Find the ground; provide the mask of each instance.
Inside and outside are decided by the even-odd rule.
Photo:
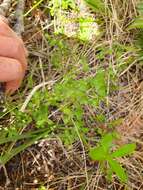
[[[135,0],[108,0],[104,1],[96,0],[94,1],[86,0],[86,6],[82,0],[74,1],[43,0],[39,1],[26,0],[24,19],[25,31],[23,34],[23,39],[29,53],[28,60],[29,66],[21,89],[11,97],[7,97],[5,102],[4,109],[0,116],[1,128],[1,137],[0,141],[1,147],[1,168],[0,183],[1,189],[44,190],[117,190],[121,189],[128,190],[143,190],[143,145],[142,141],[143,127],[142,76],[143,72],[142,63],[142,28],[141,23],[136,19],[142,19],[142,2]],[[15,1],[13,1],[11,12],[15,7]],[[116,158],[110,156],[116,154]]]

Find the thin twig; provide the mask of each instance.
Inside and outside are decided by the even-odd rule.
[[[21,112],[25,112],[25,110],[30,101],[35,93],[41,88],[47,86],[45,85],[50,85],[50,86],[54,84],[56,81],[47,81],[49,82],[44,82],[34,87],[30,94],[28,95],[20,110]]]
[[[87,190],[89,190],[89,179],[87,169],[86,153],[85,147],[80,133],[76,124],[72,118],[72,121],[75,127],[75,129],[79,138],[79,140],[80,140],[83,151],[84,165],[86,180]]]
[[[11,182],[8,176],[7,170],[5,166],[6,165],[2,165],[3,169],[6,179],[5,187],[7,187]]]
[[[24,17],[23,16],[25,4],[25,0],[19,0],[17,4],[16,12],[15,13],[16,23],[14,27],[14,31],[18,34],[17,35],[21,36],[24,31],[24,18],[23,20]]]

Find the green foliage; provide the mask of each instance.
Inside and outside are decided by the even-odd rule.
[[[108,159],[108,161],[110,168],[111,171],[116,173],[116,174],[121,181],[121,182],[126,183],[128,179],[127,175],[125,171],[121,165],[115,160],[112,159]]]
[[[106,166],[105,162],[106,163],[108,163],[107,166],[108,166],[106,169],[107,174],[111,177],[114,172],[117,176],[121,181],[121,182],[126,183],[128,178],[124,168],[121,165],[116,159],[119,157],[123,157],[129,155],[134,151],[136,147],[135,144],[128,144],[121,147],[114,151],[113,150],[114,145],[113,141],[115,138],[116,137],[115,134],[108,134],[104,136],[103,137],[99,143],[99,144],[97,147],[90,149],[89,154],[92,160],[99,161],[101,165],[101,168]]]
[[[76,80],[76,77],[70,77],[70,74],[68,77],[68,75],[64,78],[63,83],[57,84],[56,85],[54,89],[54,94],[53,94],[57,99],[57,101],[62,101],[70,103],[78,103],[81,105],[92,104],[92,99],[94,102],[97,97],[97,106],[99,101],[106,97],[106,90],[107,86],[105,82],[105,72],[99,70],[99,72],[97,72],[96,76],[83,79]],[[93,99],[90,98],[92,95]]]
[[[82,41],[89,41],[93,39],[97,36],[99,35],[98,25],[96,22],[95,18],[89,13],[85,12],[86,13],[82,13],[80,12],[84,11],[79,8],[86,5],[79,6],[77,2],[73,0],[65,0],[61,1],[57,0],[50,0],[49,5],[50,12],[53,17],[54,17],[53,21],[54,29],[55,34],[62,34],[68,37],[70,37],[78,39]],[[81,0],[80,4],[84,4],[83,0],[82,2]],[[67,11],[68,9],[68,13],[67,15]]]
[[[91,86],[94,88],[96,88],[96,91],[99,97],[106,97],[107,93],[107,89],[106,76],[105,71],[101,69],[99,69],[96,75],[96,77],[95,77],[91,79],[90,78]]]
[[[98,26],[94,18],[90,17],[85,17],[87,18],[82,17],[78,19],[79,27],[79,33],[78,31],[77,36],[80,40],[85,41],[87,41],[92,40],[93,36],[95,36],[99,35]]]
[[[55,106],[56,110],[60,111],[62,123],[65,124],[60,126],[60,127],[63,131],[60,135],[63,140],[66,144],[70,144],[74,142],[78,137],[77,138],[76,132],[73,128],[73,124],[72,120],[74,120],[79,129],[80,133],[85,135],[88,131],[88,130],[84,125],[84,109],[83,111],[84,106],[89,105],[89,106],[98,107],[99,103],[104,100],[107,94],[106,93],[106,89],[107,87],[105,81],[105,72],[103,73],[100,69],[96,76],[89,78],[91,77],[76,80],[76,76],[68,74],[63,78],[63,82],[61,83],[57,83],[54,87],[52,91],[48,96],[49,96],[48,101],[50,105],[51,106]],[[66,125],[67,127],[64,126]]]
[[[101,105],[106,105],[106,98],[112,90],[117,89],[116,79],[118,74],[133,61],[132,55],[126,58],[123,55],[131,53],[131,47],[113,41],[112,47],[110,47],[104,42],[99,41],[96,45],[92,44],[90,40],[95,35],[96,37],[99,33],[95,17],[89,16],[80,16],[76,18],[72,15],[80,13],[80,11],[76,1],[72,0],[50,0],[48,3],[48,12],[50,10],[52,27],[48,33],[43,31],[44,37],[44,44],[47,39],[48,49],[47,58],[51,73],[51,75],[47,76],[47,60],[45,66],[43,62],[42,64],[46,69],[46,80],[50,80],[54,78],[52,75],[56,73],[57,82],[49,88],[45,87],[46,90],[40,90],[35,92],[26,109],[26,113],[19,112],[20,106],[9,108],[12,121],[5,130],[1,130],[0,146],[1,145],[7,144],[6,148],[1,152],[0,159],[1,164],[6,164],[11,158],[27,148],[42,138],[56,136],[60,137],[64,145],[68,147],[80,138],[86,147],[89,147],[91,140],[88,135],[92,130],[92,135],[103,135],[103,132],[97,124],[107,124],[110,128],[114,128],[121,122],[118,120],[112,121],[108,123],[107,118],[104,112],[102,112],[104,108],[100,109]],[[103,171],[106,171],[108,178],[112,177],[113,173],[116,173],[117,177],[123,182],[127,182],[127,175],[124,169],[116,159],[132,153],[135,148],[135,144],[126,145],[113,152],[112,148],[114,145],[113,141],[115,137],[111,134],[106,134],[101,140],[97,147],[90,149],[89,156],[94,160],[99,161]],[[104,14],[105,8],[103,1],[99,0],[85,0],[95,13]],[[36,76],[36,83],[34,78],[31,74],[28,79],[27,89],[32,89],[37,83],[37,71]],[[37,0],[33,6],[25,15],[26,16],[30,14],[32,10],[41,5],[43,1]],[[112,57],[114,59],[115,65],[108,65],[108,57]],[[76,27],[76,32],[66,30],[68,28],[70,29]],[[93,68],[88,56],[92,56],[93,62]],[[67,36],[73,38],[68,41]],[[38,189],[45,190],[44,186]],[[75,38],[78,39],[75,46]],[[69,12],[70,18],[66,17]],[[90,110],[93,114],[87,112]],[[23,95],[21,98],[26,99]],[[19,105],[23,103],[19,101]],[[73,35],[68,35],[73,32]],[[95,53],[92,55],[92,51]],[[88,123],[94,124],[94,126]]]
[[[37,189],[39,190],[46,190],[46,187],[42,186]]]
[[[18,142],[24,139],[25,143],[31,139],[33,143],[37,135],[41,135],[45,132],[36,133],[34,136],[29,132],[19,135],[20,131],[24,129],[29,131],[34,130],[48,130],[48,135],[52,136],[56,134],[60,137],[65,145],[69,146],[73,143],[79,138],[76,131],[75,124],[80,134],[82,139],[85,143],[90,140],[87,135],[91,129],[85,122],[85,114],[87,114],[84,107],[90,107],[90,109],[97,109],[98,111],[100,105],[104,103],[106,106],[106,101],[108,85],[107,83],[108,77],[115,82],[115,75],[112,68],[108,68],[104,69],[104,66],[97,66],[96,71],[91,75],[91,67],[87,56],[83,54],[79,55],[78,48],[81,44],[71,47],[71,44],[62,36],[50,35],[45,32],[45,36],[48,42],[50,50],[52,50],[49,56],[50,63],[53,70],[56,70],[60,78],[50,90],[40,90],[35,93],[27,107],[26,113],[22,113],[17,110],[20,108],[9,108],[11,110],[11,117],[15,118],[12,124],[8,127],[6,131],[0,132],[3,133],[3,138],[1,139],[1,143],[9,143]],[[99,62],[104,61],[108,55],[114,54],[118,61],[122,63],[122,60],[120,59],[121,55],[127,51],[125,47],[115,44],[113,49],[109,49],[108,46],[101,46],[97,49],[96,58]],[[107,122],[104,114],[97,114],[95,117],[90,115],[88,117],[89,122],[97,122],[103,124]],[[110,127],[118,125],[119,121],[110,122]],[[31,88],[31,84],[34,83],[32,76],[30,80],[29,88]],[[93,129],[96,131],[102,135],[102,130],[98,129]],[[28,146],[23,147],[18,151],[17,150],[15,154],[20,151]],[[11,156],[14,155],[12,152]],[[99,151],[103,152],[101,149]],[[5,153],[6,156],[6,150]]]
[[[139,59],[140,60],[142,61],[139,63],[143,63],[142,62],[143,53],[142,55],[143,45],[143,30],[142,32],[143,26],[143,1],[141,0],[138,4],[137,8],[138,14],[138,15],[129,26],[128,29],[131,30],[133,29],[137,29],[135,33],[134,31],[135,35],[135,46],[138,51]]]
[[[133,29],[137,28],[138,29],[143,29],[143,17],[139,17],[135,19],[133,23],[129,26],[129,29]]]
[[[15,146],[10,150],[6,149],[2,155],[3,164],[12,157],[32,144],[38,139],[44,138],[46,133],[50,137],[56,135],[60,137],[65,145],[68,147],[80,138],[77,133],[77,129],[84,143],[89,143],[91,139],[88,138],[88,134],[91,130],[90,126],[86,124],[85,119],[87,112],[84,108],[88,107],[92,110],[98,110],[101,104],[106,105],[106,101],[108,85],[107,82],[110,75],[110,83],[116,80],[116,76],[112,68],[102,66],[101,64],[96,66],[96,70],[93,72],[87,56],[81,52],[79,52],[80,43],[72,46],[69,41],[62,36],[45,33],[45,37],[51,50],[49,57],[51,69],[56,71],[59,79],[50,89],[43,90],[43,89],[36,92],[29,103],[25,113],[21,113],[14,105],[9,108],[10,109],[11,117],[14,118],[13,122],[6,129],[1,131],[1,144],[6,143],[10,144],[24,142],[18,145],[19,149]],[[100,46],[96,50],[96,56],[97,62],[103,62],[104,65],[107,56],[114,55],[120,65],[125,61],[120,58],[124,53],[128,51],[128,48],[116,43],[112,49],[105,45]],[[99,110],[99,114],[94,116],[90,114],[87,118],[88,122],[102,124],[107,123],[107,118]],[[110,146],[110,140],[105,138],[107,143],[100,142],[105,145],[98,149],[98,151],[102,153],[105,148],[108,150]],[[30,78],[30,83],[27,84],[30,89],[35,83],[32,76]],[[100,135],[103,133],[98,126],[92,129]],[[114,127],[120,123],[118,121],[110,122],[110,127]],[[98,153],[98,159],[103,159],[104,160],[107,158],[100,158]],[[33,130],[38,132],[33,135]],[[90,45],[86,44],[89,50]],[[111,91],[113,86],[109,86]],[[119,69],[117,64],[117,71]],[[20,132],[24,130],[22,134]],[[128,59],[125,60],[129,62]],[[105,146],[106,143],[107,149]]]
[[[129,29],[135,29],[135,28],[139,29],[143,29],[143,1],[141,1],[138,5],[137,9],[139,14],[140,15],[136,18],[135,19],[131,25],[130,24]]]
[[[112,156],[116,158],[119,157],[126,156],[130,154],[134,151],[136,147],[135,144],[126,144],[128,145],[124,145],[124,146],[119,148],[119,149],[112,153]]]
[[[3,144],[12,142],[11,146],[9,146],[5,154],[1,153],[0,160],[0,164],[5,165],[8,161],[19,153],[21,152],[33,144],[37,141],[43,138],[46,138],[51,131],[50,127],[48,128],[31,132],[26,132],[22,134],[16,133],[18,134],[14,134],[9,137],[7,137],[7,133],[4,133],[5,137],[4,135],[0,140],[0,144],[2,145]],[[24,142],[23,143],[19,143],[20,141],[18,140],[24,140]],[[14,142],[15,146],[13,148],[13,144]],[[0,133],[3,134],[3,132]],[[18,143],[18,147],[17,145]]]
[[[83,0],[96,12],[104,13],[102,12],[105,11],[105,6],[102,0]]]
[[[75,1],[73,0],[61,0],[63,1],[55,0],[50,0],[49,3],[50,12],[53,17],[59,10],[59,9],[64,10],[75,9],[76,7]]]
[[[48,116],[48,106],[46,105],[42,105],[39,107],[40,108],[36,110],[33,114],[33,119],[35,120],[36,124],[36,126],[39,128],[43,128],[47,123],[48,125],[48,118],[47,120]]]
[[[35,0],[34,3],[34,4],[31,9],[26,12],[24,16],[26,17],[35,9],[41,4],[45,1],[43,0]]]

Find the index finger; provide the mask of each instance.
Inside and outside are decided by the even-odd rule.
[[[9,21],[5,18],[6,17],[0,16],[0,35],[8,37],[16,38],[16,39],[20,40],[22,45],[25,52],[26,58],[28,55],[28,53],[21,38],[9,27],[8,22]]]
[[[2,16],[0,16],[0,35],[5,35],[3,36],[18,38],[18,37],[14,31],[9,27],[8,22],[6,18]]]

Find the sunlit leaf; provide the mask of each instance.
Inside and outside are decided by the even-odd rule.
[[[105,152],[103,147],[98,147],[96,148],[92,148],[89,152],[89,156],[90,156],[92,160],[99,161],[105,160],[106,159],[106,155],[104,154],[107,152]]]
[[[126,156],[132,153],[133,153],[134,149],[135,151],[136,145],[134,144],[126,144],[128,145],[123,145],[125,146],[121,147],[113,153],[112,154],[113,157],[119,157]]]
[[[143,17],[138,17],[140,18],[136,18],[134,22],[127,28],[132,29],[138,28],[136,29],[142,29],[143,27]]]
[[[106,152],[107,152],[112,145],[114,143],[112,143],[114,138],[113,135],[114,134],[109,134],[111,133],[107,134],[101,139],[100,143],[102,147],[103,147]]]
[[[94,11],[99,12],[104,10],[105,9],[104,2],[103,4],[102,0],[85,0],[85,1]]]
[[[111,160],[108,160],[110,166],[113,172],[115,172],[115,173],[117,176],[121,181],[121,182],[126,183],[128,179],[127,175],[125,171],[121,165],[115,160],[109,159]]]

